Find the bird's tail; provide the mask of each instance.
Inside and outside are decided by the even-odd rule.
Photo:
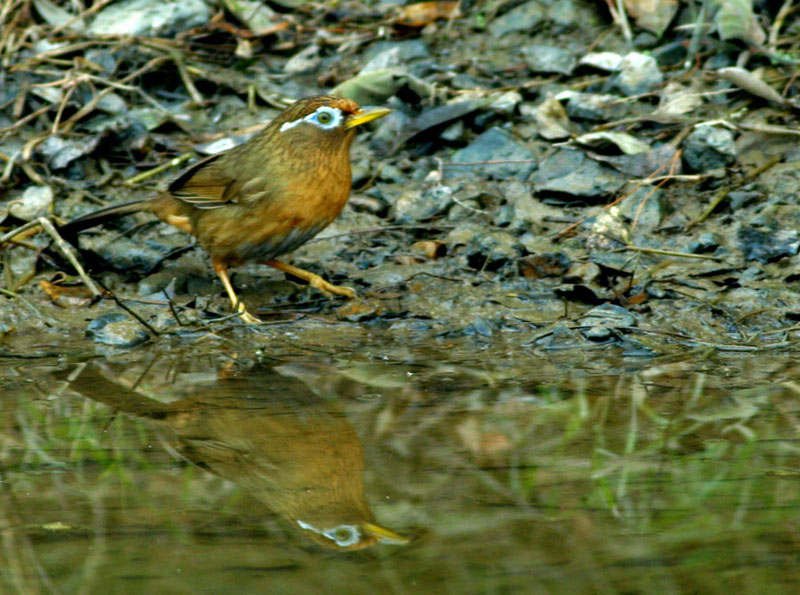
[[[78,217],[69,221],[59,228],[59,232],[66,238],[74,238],[78,232],[100,225],[106,222],[122,216],[144,210],[146,199],[138,200],[102,208],[96,211]]]

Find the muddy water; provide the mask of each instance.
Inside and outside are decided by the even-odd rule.
[[[287,353],[278,358],[229,352],[224,356],[137,352],[69,361],[47,358],[2,364],[0,402],[0,591],[4,593],[435,592],[749,592],[796,592],[800,584],[800,406],[800,373],[789,358],[723,358],[707,354],[658,361],[624,360],[608,354],[544,357],[529,353],[480,353],[457,347],[432,351],[408,349],[403,357],[368,357],[357,351],[337,354]]]

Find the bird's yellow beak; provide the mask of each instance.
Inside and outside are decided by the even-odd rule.
[[[391,112],[393,110],[383,107],[367,107],[360,109],[348,119],[345,125],[348,129],[356,127],[384,116]]]
[[[365,532],[379,539],[379,542],[389,544],[401,545],[409,543],[409,539],[400,535],[389,529],[372,523],[364,523],[362,527]],[[385,111],[388,113],[389,109]],[[385,115],[383,112],[381,115]]]

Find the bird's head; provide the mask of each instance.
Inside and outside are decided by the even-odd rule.
[[[344,143],[348,147],[357,127],[390,113],[390,109],[382,107],[368,107],[360,108],[355,101],[341,97],[325,95],[309,97],[299,100],[290,106],[274,119],[270,127],[279,138],[295,143],[313,142],[322,147],[328,144]]]

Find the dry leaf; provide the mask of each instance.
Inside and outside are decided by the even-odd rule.
[[[422,2],[403,7],[400,10],[399,16],[393,21],[396,24],[409,27],[423,27],[433,22],[438,19],[447,19],[461,17],[458,1],[450,1],[448,2]]]
[[[43,280],[39,282],[41,288],[54,304],[64,308],[77,307],[85,307],[92,303],[93,297],[89,289],[84,286],[62,286]]]

